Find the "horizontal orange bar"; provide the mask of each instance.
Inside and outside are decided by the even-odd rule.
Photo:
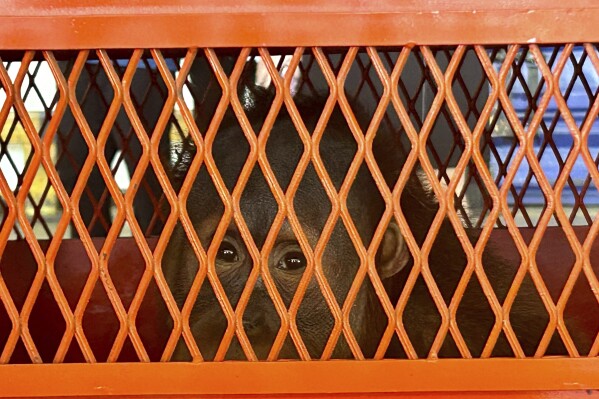
[[[593,390],[577,390],[575,391],[537,391],[483,392],[414,392],[392,393],[378,393],[375,395],[367,393],[338,394],[334,393],[306,394],[286,394],[252,395],[245,394],[235,395],[205,395],[201,394],[187,395],[118,395],[118,399],[139,399],[143,398],[160,399],[258,399],[266,398],[273,399],[320,399],[324,398],[337,399],[365,399],[374,397],[388,399],[509,399],[581,399],[579,398],[591,399],[599,397],[599,391]],[[81,398],[90,399],[104,399],[108,396],[102,395],[95,395],[93,396],[73,396],[69,399],[77,399]],[[59,399],[59,397],[52,397],[42,396],[48,399]]]
[[[32,365],[0,365],[0,396],[9,397],[52,396],[129,395],[248,394],[378,393],[443,391],[554,391],[599,389],[599,358],[553,358],[549,359],[453,359],[434,361],[427,360],[349,361],[252,363],[248,362],[190,363],[50,364]]]
[[[414,9],[391,11],[386,7],[369,11],[347,12],[290,11],[277,11],[272,8],[267,12],[230,11],[198,12],[196,7],[187,12],[175,13],[168,7],[169,13],[161,14],[162,8],[136,7],[95,10],[91,7],[70,9],[62,7],[61,12],[45,13],[43,8],[37,9],[39,13],[6,13],[0,6],[0,49],[14,49],[144,48],[273,46],[349,46],[360,45],[383,46],[413,44],[435,45],[456,44],[555,43],[599,41],[599,8],[575,8],[566,1],[556,9],[540,8],[496,9],[476,8],[476,2],[464,2],[474,5],[462,11],[423,8],[422,12]],[[220,8],[208,7],[209,11]]]
[[[3,15],[57,15],[61,14],[82,15],[150,14],[215,13],[240,13],[299,12],[326,13],[335,12],[354,13],[410,12],[453,11],[469,11],[473,10],[484,11],[511,10],[540,10],[561,9],[565,10],[599,8],[599,4],[585,0],[571,0],[565,5],[563,0],[504,0],[495,2],[484,0],[419,0],[378,0],[374,2],[359,0],[297,0],[291,2],[287,0],[246,0],[242,2],[235,0],[221,0],[217,2],[206,0],[129,0],[125,3],[121,0],[63,0],[52,2],[45,0],[10,0],[2,2]]]

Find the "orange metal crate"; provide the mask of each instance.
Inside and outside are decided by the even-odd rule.
[[[394,396],[570,397],[591,395],[599,386],[599,341],[596,336],[587,356],[579,356],[572,338],[563,338],[571,357],[512,359],[435,359],[441,340],[428,359],[333,360],[314,361],[157,363],[145,339],[155,332],[137,330],[136,318],[153,318],[152,311],[144,307],[144,295],[162,296],[179,321],[189,319],[189,314],[178,314],[159,266],[170,234],[146,240],[144,231],[134,223],[133,203],[138,185],[143,185],[143,169],[154,168],[161,187],[173,203],[184,203],[169,186],[159,155],[159,139],[145,131],[142,121],[129,116],[142,148],[139,171],[131,177],[131,187],[121,196],[104,150],[111,130],[103,129],[95,138],[90,128],[81,128],[91,159],[81,170],[88,177],[96,163],[118,210],[113,224],[121,227],[126,219],[131,225],[133,239],[118,238],[119,231],[108,223],[106,240],[92,239],[78,210],[87,178],[79,178],[72,194],[66,192],[49,150],[59,126],[60,118],[49,117],[47,133],[40,137],[20,94],[28,70],[22,66],[14,78],[2,67],[0,77],[7,99],[0,112],[0,120],[5,125],[11,107],[15,108],[32,148],[32,165],[42,165],[63,209],[63,216],[48,241],[38,240],[24,206],[36,172],[25,171],[15,194],[3,176],[0,187],[6,205],[5,220],[0,230],[0,253],[5,264],[22,262],[34,268],[30,281],[23,280],[19,269],[1,270],[0,297],[8,318],[6,337],[0,334],[0,363],[10,363],[17,351],[39,364],[4,364],[0,366],[0,397],[143,395],[149,396],[258,395],[310,397],[321,396],[358,397],[373,393]],[[205,56],[222,88],[224,101],[239,104],[233,93],[247,57],[255,46],[263,60],[276,53],[293,54],[292,64],[307,54],[324,61],[326,48],[348,48],[347,63],[323,72],[332,88],[342,93],[348,68],[362,46],[389,91],[380,100],[401,107],[397,87],[401,66],[411,51],[419,51],[438,87],[436,113],[445,101],[453,118],[460,110],[450,92],[467,46],[478,58],[491,88],[488,100],[510,103],[505,87],[507,69],[494,73],[485,49],[497,45],[507,45],[506,58],[515,62],[519,49],[528,48],[551,90],[537,98],[540,111],[547,110],[552,95],[563,115],[569,108],[559,89],[559,73],[545,64],[539,45],[564,44],[564,55],[582,43],[593,67],[599,71],[599,58],[592,43],[598,42],[599,7],[580,1],[509,1],[499,4],[465,1],[450,4],[435,1],[362,3],[357,1],[311,2],[256,1],[241,5],[226,1],[216,5],[185,1],[99,2],[93,6],[77,1],[63,1],[51,6],[43,2],[22,0],[3,5],[0,20],[0,58],[18,60],[23,66],[41,58],[50,66],[60,93],[52,115],[73,109],[74,119],[83,126],[85,116],[77,111],[76,81],[89,56],[98,58],[115,92],[115,108],[107,110],[105,119],[114,122],[121,106],[131,115],[137,114],[129,91],[136,69],[128,67],[120,74],[108,67],[121,50],[132,66],[142,61],[143,49],[152,49],[151,56],[164,80],[166,103],[171,112],[175,103],[183,109],[183,81],[168,75],[167,54],[178,49],[184,77],[196,57]],[[538,182],[549,195],[547,206],[559,213],[568,245],[562,246],[576,257],[559,301],[552,300],[551,283],[531,261],[520,266],[547,285],[541,294],[551,312],[548,330],[568,336],[563,314],[578,277],[584,274],[595,297],[599,300],[594,243],[599,224],[596,218],[584,228],[573,227],[561,207],[560,194],[577,157],[571,155],[560,168],[560,177],[553,188],[546,179]],[[83,318],[89,303],[116,315],[117,334],[106,346],[107,362],[99,361]],[[551,215],[526,232],[507,217],[506,225],[518,251],[528,253],[538,264],[542,238],[558,234],[548,224]],[[571,120],[566,121],[573,138],[573,149],[584,159],[592,184],[599,185],[599,173],[585,143],[599,111],[599,101],[593,101],[588,110],[587,123],[579,127]],[[34,317],[39,296],[55,301],[53,316],[65,325],[54,347],[44,350],[44,338],[36,338],[48,319]],[[413,152],[423,163],[427,159],[426,140],[435,116],[410,132]],[[472,130],[457,122],[457,136],[463,140],[469,161],[481,140],[482,128]],[[71,306],[68,286],[56,270],[59,266],[72,274],[81,273],[84,288]],[[532,148],[533,138],[523,126],[516,134],[523,150],[518,154],[540,169]],[[228,76],[214,49],[243,47],[234,67]],[[429,46],[452,46],[448,69],[441,71]],[[138,283],[116,287],[114,281],[125,281],[132,268],[115,271],[114,264],[141,265]],[[400,53],[391,71],[386,71],[375,47],[389,47]],[[491,189],[492,213],[511,214],[504,193]],[[75,51],[73,82],[63,75],[60,63],[62,51]],[[168,360],[178,340],[167,336],[164,348],[157,349],[158,360]],[[280,79],[279,104],[292,101],[288,81]],[[63,241],[62,236],[72,220],[82,238]],[[72,364],[61,364],[77,344],[83,361]],[[445,335],[450,334],[450,309],[441,305]],[[192,136],[202,139],[189,111],[185,119]],[[163,131],[171,115],[166,111],[156,119],[157,131]],[[15,222],[20,224],[24,240],[9,241]],[[476,251],[471,245],[468,255],[473,271],[482,269],[475,259]],[[95,297],[94,284],[102,284],[108,293],[102,300]],[[20,284],[21,306],[15,306],[14,280]],[[292,334],[297,328],[288,313],[283,321]],[[73,256],[87,257],[83,272]],[[128,349],[132,362],[116,363]],[[266,144],[252,138],[260,153],[265,153]],[[547,333],[540,347],[547,348],[552,334]],[[561,55],[554,68],[567,63],[567,56]],[[480,118],[488,117],[492,108],[486,105]],[[537,127],[542,122],[539,116],[529,123]],[[445,207],[453,196],[438,199]],[[345,104],[344,97],[336,93],[335,101]],[[493,305],[498,314],[506,310],[499,304]],[[506,111],[508,118],[517,118],[513,109]],[[394,318],[392,331],[402,331]],[[29,260],[20,257],[26,249],[31,255]],[[458,220],[457,213],[449,209],[448,216]],[[231,307],[229,317],[241,320]],[[52,360],[39,355],[48,349]],[[498,318],[497,334],[505,328]],[[504,171],[512,180],[516,170]],[[165,221],[171,230],[177,220]],[[372,155],[364,152],[363,159],[372,161]],[[490,229],[480,235],[490,238]],[[465,344],[456,343],[465,354]],[[481,157],[476,166],[485,167]],[[347,328],[339,325],[338,335]]]

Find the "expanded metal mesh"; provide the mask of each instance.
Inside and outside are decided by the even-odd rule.
[[[406,358],[441,357],[447,345],[462,357],[491,357],[500,341],[517,357],[553,355],[547,351],[557,345],[564,356],[596,356],[599,352],[599,286],[593,254],[597,228],[597,188],[599,184],[597,137],[599,54],[594,44],[559,46],[353,48],[188,50],[163,52],[159,50],[6,53],[0,73],[3,99],[0,111],[0,188],[3,215],[0,232],[0,363],[29,362],[167,361],[183,345],[190,360],[207,359],[189,324],[195,302],[205,281],[210,285],[228,325],[211,360],[225,360],[230,346],[238,343],[248,361],[259,359],[242,322],[256,284],[263,284],[280,322],[265,359],[276,360],[288,341],[302,360],[312,359],[296,320],[309,284],[315,281],[334,321],[319,359],[333,359],[338,342],[345,341],[354,359],[385,358],[393,346]],[[288,222],[308,263],[290,302],[285,303],[268,268],[268,260],[283,224]],[[239,299],[231,302],[215,268],[216,253],[231,222],[237,226],[253,265]],[[397,222],[413,261],[397,299],[390,297],[374,264],[387,225]],[[176,226],[180,226],[199,265],[183,306],[177,304],[163,273],[164,256]],[[280,182],[267,156],[271,129],[283,107],[290,116],[304,149],[287,186]],[[249,151],[234,187],[228,187],[210,150],[227,111],[234,114]],[[321,260],[338,223],[350,238],[359,266],[342,302],[337,301]],[[346,202],[360,169],[365,167],[379,191],[371,195],[384,201],[384,211],[370,242],[365,245]],[[261,169],[278,211],[259,246],[239,207],[253,169]],[[293,206],[307,168],[314,168],[332,209],[314,246]],[[357,148],[341,182],[332,181],[319,146],[334,110],[341,110]],[[207,170],[224,210],[209,245],[203,244],[189,215],[195,178],[201,169]],[[366,355],[353,332],[350,315],[364,285],[372,286],[387,320],[374,353]],[[428,259],[447,218],[465,262],[451,292],[442,292]],[[414,170],[434,196],[438,206],[423,238],[415,237],[400,201]],[[534,351],[527,353],[520,344],[524,333],[511,325],[522,285],[530,283],[547,320],[540,324]],[[469,343],[468,326],[459,322],[461,300],[474,290],[481,293],[489,323],[483,346],[475,351]],[[412,343],[418,333],[404,316],[416,287],[424,287],[428,296],[427,310],[436,317],[428,332],[433,339],[422,354]],[[379,130],[396,132],[398,153],[406,160],[391,186],[385,179],[372,149]],[[499,290],[482,259],[489,246],[498,247],[513,275],[509,287]],[[265,88],[267,107],[258,124],[248,119],[248,104],[241,88],[248,83]],[[327,99],[315,125],[306,125],[295,101],[318,93]],[[185,163],[185,178],[175,185],[170,171]],[[364,112],[354,112],[358,103]]]

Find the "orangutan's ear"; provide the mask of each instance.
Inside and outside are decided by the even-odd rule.
[[[393,276],[403,269],[407,264],[410,258],[410,254],[400,230],[395,221],[392,221],[385,232],[379,248],[377,270],[381,279],[383,280]]]

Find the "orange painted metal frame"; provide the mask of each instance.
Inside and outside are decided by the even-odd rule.
[[[598,389],[596,359],[449,359],[440,361],[422,360],[379,361],[273,362],[254,363],[244,362],[118,364],[77,364],[13,365],[0,367],[1,388],[2,396],[29,396],[152,395],[230,394],[235,395],[247,394],[264,395],[283,393],[313,395],[321,393],[386,393],[440,391],[450,392],[471,391],[565,391]]]
[[[233,0],[223,1],[218,5],[201,4],[188,0],[166,2],[137,0],[124,5],[112,0],[91,6],[83,1],[58,1],[50,7],[46,1],[21,1],[4,3],[0,17],[0,50],[38,49],[137,48],[284,46],[349,46],[523,43],[566,43],[599,41],[599,5],[588,5],[586,1],[508,1],[497,4],[469,1],[381,1],[371,5],[357,1],[337,0],[324,4],[314,0],[290,5],[282,1],[252,1],[239,8]],[[384,393],[436,391],[572,391],[555,394],[562,397],[588,394],[580,390],[599,389],[599,358],[528,359],[353,361],[301,362],[227,362],[180,364],[153,363],[131,364],[49,364],[0,366],[0,397],[133,395],[202,395],[243,394],[266,395],[294,394],[298,395]],[[156,138],[140,132],[145,146],[144,166],[161,167],[156,155]],[[53,170],[43,149],[49,147],[36,138],[34,127],[25,126],[35,147],[35,162]],[[48,255],[38,252],[40,271],[35,284],[39,290],[44,274],[48,273],[50,282],[57,284]],[[118,197],[116,185],[112,184],[114,198],[121,198],[118,225],[131,216],[132,190],[124,198]],[[123,327],[135,317],[121,308],[118,296],[111,298]],[[529,146],[526,132],[519,130],[518,135],[529,152],[519,154],[530,159],[533,168],[540,168]],[[105,259],[94,259],[93,279],[104,278]],[[115,361],[128,332],[122,327],[110,360]],[[145,248],[148,265],[143,284],[148,284],[155,255]],[[86,340],[81,330],[70,325],[68,339]],[[586,126],[578,137],[574,151],[586,153],[580,145],[591,127]],[[176,102],[175,81],[170,81],[168,105]],[[563,327],[563,321],[551,319],[549,333]],[[106,160],[100,157],[102,171],[112,183]],[[17,94],[14,101],[21,115],[27,113]],[[510,101],[505,91],[493,94],[506,104]],[[20,207],[11,217],[27,223]],[[563,302],[546,304],[552,310],[563,310]],[[414,140],[426,141],[426,134],[409,133]],[[455,333],[447,321],[442,328],[442,334]],[[480,273],[480,265],[471,264],[467,273]],[[88,135],[90,148],[103,143]],[[50,53],[47,57],[56,74],[60,73]],[[64,308],[70,322],[79,316]],[[160,68],[166,71],[163,58],[156,52]],[[58,85],[65,91],[74,89],[64,81]],[[589,268],[578,261],[577,274]],[[566,339],[568,350],[577,352],[571,340]],[[129,111],[131,106],[125,90],[124,106]],[[503,326],[498,323],[494,328],[495,340]],[[540,348],[546,348],[550,335],[546,334]],[[106,53],[99,52],[102,63],[108,64]],[[550,95],[543,98],[541,108],[546,109]],[[16,342],[21,332],[14,330],[11,339]],[[435,70],[441,86],[445,76]],[[561,98],[559,105],[566,114],[567,107]],[[85,353],[86,359],[93,363],[93,353]],[[83,52],[77,65],[82,66],[86,56]],[[551,73],[544,64],[542,72],[549,77]],[[457,215],[449,213],[453,223],[458,223]],[[493,304],[497,312],[504,311],[499,304]],[[576,242],[577,255],[584,249]],[[105,129],[100,135],[104,140],[109,132]],[[537,396],[533,393],[519,392],[523,396]],[[69,204],[74,199],[66,197],[62,201]],[[10,355],[3,354],[0,360],[6,361]],[[133,73],[134,66],[126,75],[127,80]],[[445,309],[446,321],[452,309]],[[166,244],[161,240],[159,255]],[[49,176],[59,185],[58,176]],[[552,192],[545,181],[544,191]],[[172,352],[175,342],[173,338],[169,347]],[[556,192],[566,183],[562,179]],[[479,129],[473,134],[480,140]],[[67,106],[63,96],[62,111]],[[21,194],[11,204],[23,199]],[[500,207],[494,207],[495,218]],[[133,308],[139,307],[140,296]],[[143,355],[143,346],[136,349]],[[521,250],[533,250],[524,245]],[[284,99],[278,97],[279,107]],[[593,115],[599,112],[596,104]],[[141,237],[137,228],[133,233]]]
[[[180,0],[176,1],[140,0],[121,2],[114,0],[93,1],[73,0],[44,1],[40,0],[6,0],[0,7],[0,49],[15,49],[150,48],[194,47],[287,46],[393,45],[418,44],[436,45],[453,44],[555,43],[598,41],[599,4],[583,0],[562,1],[556,0],[453,1],[439,0],[414,1],[410,0],[386,0],[367,2],[355,0],[311,1],[255,0],[241,3],[235,0],[211,1]]]

